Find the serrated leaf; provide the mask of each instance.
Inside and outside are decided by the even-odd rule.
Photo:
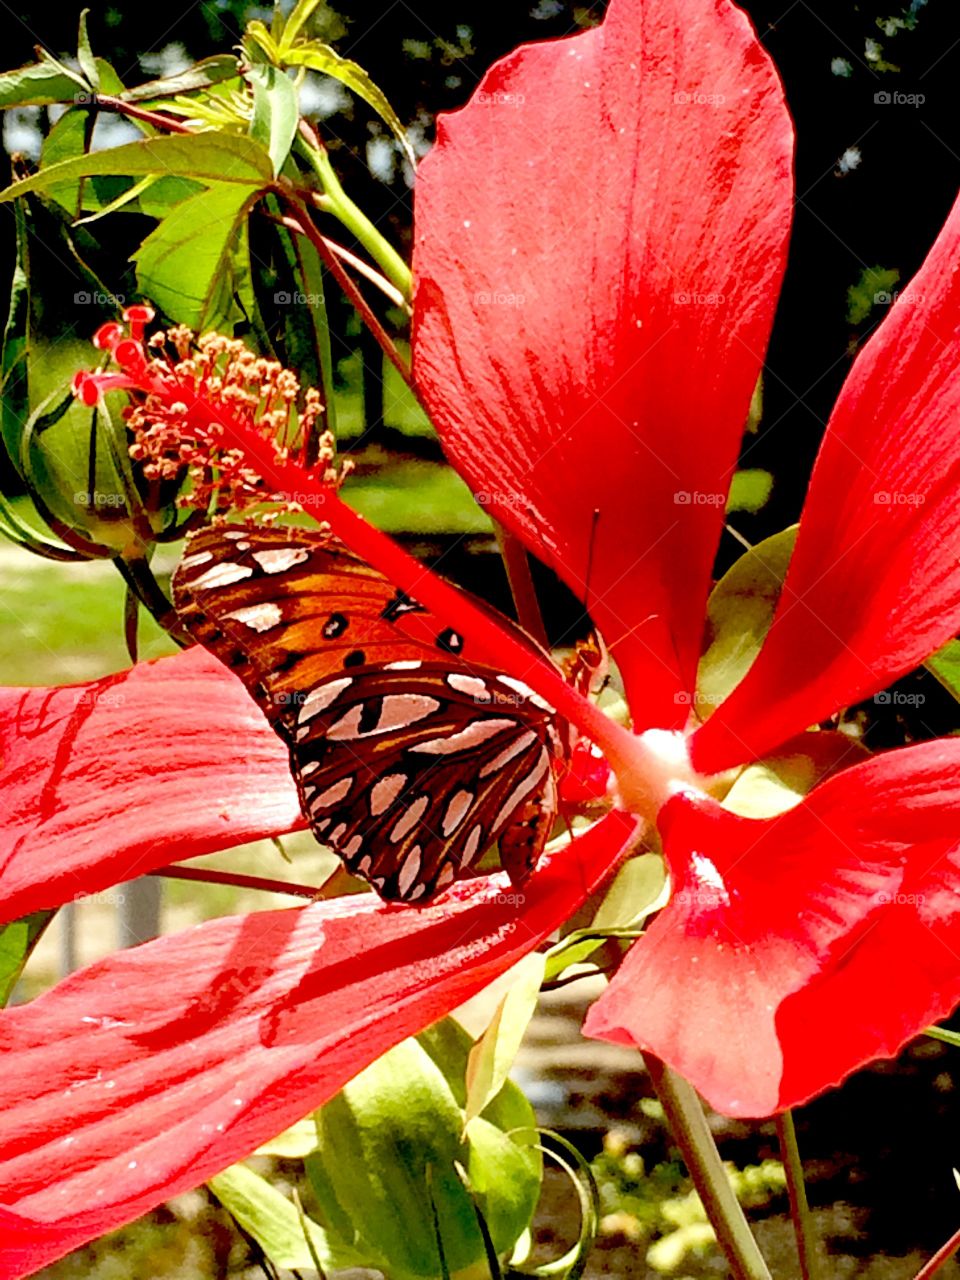
[[[33,105],[46,105],[72,100],[77,93],[85,90],[86,86],[82,78],[55,63],[43,62],[0,74],[0,108]]]
[[[90,44],[87,28],[87,16],[91,10],[85,9],[80,14],[79,25],[77,61],[87,81],[94,90],[99,92],[100,86],[100,72]]]
[[[705,720],[740,681],[754,660],[769,629],[796,537],[795,525],[757,544],[742,556],[719,581],[710,596],[707,609],[707,646],[699,663],[694,709],[701,720]]]
[[[247,75],[254,94],[250,130],[251,136],[266,148],[270,156],[275,174],[279,174],[288,157],[299,123],[298,95],[294,83],[278,67],[262,64],[250,68]]]
[[[544,975],[545,958],[542,954],[534,952],[524,958],[514,969],[511,987],[501,1001],[491,1021],[470,1052],[466,1073],[467,1092],[464,1122],[465,1129],[474,1117],[479,1116],[505,1083],[537,1004]]]
[[[241,316],[233,299],[237,290],[249,295],[249,264],[245,233],[247,211],[259,194],[243,186],[215,185],[177,205],[143,242],[134,256],[139,290],[172,319],[195,329],[228,327]]]
[[[953,639],[924,663],[927,668],[958,702],[960,702],[960,640]]]
[[[246,1232],[255,1239],[271,1262],[277,1267],[296,1270],[313,1268],[313,1261],[296,1206],[264,1179],[243,1165],[235,1165],[210,1180],[208,1184],[213,1193]],[[311,1243],[326,1271],[362,1264],[360,1260],[332,1249],[323,1227],[307,1219]]]
[[[259,143],[249,137],[202,133],[151,138],[92,153],[52,166],[11,185],[0,193],[0,201],[8,201],[33,191],[46,191],[67,179],[104,175],[136,177],[146,174],[178,175],[218,184],[260,189],[272,181],[273,173],[269,155]]]
[[[339,55],[331,47],[319,42],[311,42],[284,50],[283,59],[289,65],[303,66],[327,75],[337,80],[367,103],[388,127],[399,142],[411,166],[416,166],[416,156],[406,134],[404,127],[384,94],[360,65]]]

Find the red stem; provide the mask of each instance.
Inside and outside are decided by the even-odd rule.
[[[330,247],[326,239],[313,224],[308,215],[302,219],[285,216],[278,220],[287,228],[307,237],[314,246],[342,290],[360,315],[363,322],[373,334],[382,349],[409,386],[413,387],[411,370],[398,351],[381,323]]]
[[[176,133],[188,133],[192,132],[189,126],[174,118],[162,115],[110,95],[97,95],[92,96],[91,105],[108,109],[151,124],[156,127]]]
[[[248,888],[312,899],[319,898],[320,888],[283,881],[205,868],[191,868],[174,865],[166,865],[146,873],[155,876],[198,882],[226,885],[239,888]]]
[[[958,1230],[937,1252],[917,1274],[914,1280],[930,1280],[942,1267],[948,1261],[960,1250],[960,1230]]]

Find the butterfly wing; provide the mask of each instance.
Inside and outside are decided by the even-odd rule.
[[[312,830],[387,899],[425,901],[459,877],[472,874],[483,853],[500,837],[502,863],[519,884],[536,863],[556,816],[555,764],[563,755],[552,709],[518,681],[464,659],[462,639],[320,529],[208,527],[193,536],[173,581],[176,607],[193,635],[240,676],[290,748],[293,771]]]

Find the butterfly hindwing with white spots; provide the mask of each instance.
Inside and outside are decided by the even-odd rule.
[[[501,862],[515,884],[521,883],[537,861],[556,818],[556,770],[564,755],[554,711],[521,682],[466,659],[461,638],[331,537],[312,528],[216,526],[193,535],[173,581],[176,606],[190,633],[242,678],[288,746],[303,808],[315,834],[386,899],[424,903],[456,879],[473,874],[486,850],[499,839]]]

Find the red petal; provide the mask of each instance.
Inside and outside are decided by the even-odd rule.
[[[736,817],[712,803],[679,798],[669,808],[664,832],[674,883],[673,899],[626,961],[587,1019],[586,1034],[651,1050],[688,1078],[717,1110],[731,1115],[760,1116],[801,1103],[874,1058],[890,1056],[930,1022],[948,1015],[960,997],[960,739],[901,749],[849,769],[818,787],[798,807],[776,819],[762,822]]]
[[[219,920],[111,957],[65,981],[43,998],[0,1015],[2,1145],[0,1149],[0,1202],[23,1218],[21,1232],[0,1244],[0,1276],[20,1276],[213,1175],[324,1101],[385,1050],[449,1012],[533,948],[576,909],[605,876],[635,831],[635,821],[616,812],[547,861],[529,882],[528,896],[518,906],[502,875],[456,888],[443,904],[420,910],[387,906],[368,894],[301,908]],[[56,1225],[54,1241],[42,1233]]]
[[[757,660],[741,684],[694,737],[697,766],[710,771],[762,755],[797,731],[882,688],[923,660],[960,630],[960,377],[960,200],[923,265],[852,368],[832,416],[812,478],[793,559],[773,626]]]
[[[450,457],[489,510],[559,572],[586,602],[629,681],[636,720],[646,726],[681,723],[689,707],[674,697],[693,686],[704,608],[730,474],[765,349],[783,267],[790,218],[792,132],[777,76],[743,13],[725,0],[612,0],[603,26],[565,40],[523,47],[493,67],[465,109],[438,121],[438,142],[417,175],[415,253],[415,374]]]
[[[204,651],[197,649],[75,687],[0,689],[0,752],[3,802],[0,808],[0,919],[10,919],[134,877],[160,865],[269,835],[281,834],[304,826],[286,750],[238,680]]]

